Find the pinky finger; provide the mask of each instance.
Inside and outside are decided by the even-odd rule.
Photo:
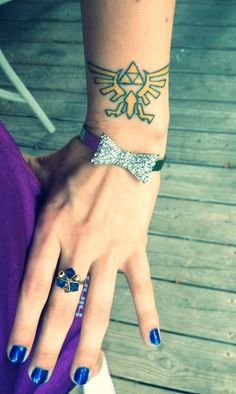
[[[137,315],[140,331],[144,341],[149,346],[155,346],[159,345],[161,341],[160,332],[160,325],[158,312],[156,306],[153,285],[151,277],[149,264],[146,253],[144,252],[131,257],[127,263],[125,273],[132,295]]]

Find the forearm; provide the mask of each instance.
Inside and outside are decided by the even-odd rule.
[[[154,152],[164,155],[166,144],[169,118],[168,91],[168,67],[170,56],[170,50],[175,0],[143,0],[139,1],[131,0],[81,0],[87,80],[88,106],[86,122],[96,132],[104,131],[118,144],[133,151]],[[164,70],[152,80],[157,83],[154,87],[153,96],[147,88],[148,73]],[[106,77],[96,72],[100,67],[109,71],[116,72],[116,84],[108,82],[115,78],[110,75]],[[135,66],[137,79],[133,84],[126,79],[131,75],[129,71],[135,71]],[[108,80],[107,84],[101,83],[104,78]],[[109,86],[115,89],[108,92]]]

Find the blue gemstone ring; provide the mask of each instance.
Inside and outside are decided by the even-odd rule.
[[[64,292],[68,293],[71,292],[75,292],[79,290],[79,286],[80,284],[84,284],[85,280],[82,281],[80,277],[75,271],[73,268],[67,268],[67,269],[59,271],[57,275],[56,283],[58,287],[63,288]]]

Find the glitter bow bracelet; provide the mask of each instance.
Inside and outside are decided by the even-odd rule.
[[[111,165],[116,165],[124,168],[128,170],[139,180],[144,183],[148,182],[151,171],[160,171],[166,159],[166,155],[162,160],[159,154],[145,153],[134,153],[120,147],[113,141],[104,133],[99,137],[93,134],[84,124],[78,137],[83,142],[88,146],[95,152],[90,162],[95,165],[104,165],[102,164]]]

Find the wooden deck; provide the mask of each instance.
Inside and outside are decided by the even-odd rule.
[[[118,394],[152,394],[185,393],[208,394],[236,394],[236,388],[236,144],[236,0],[177,0],[172,52],[171,93],[171,123],[167,148],[168,161],[163,169],[161,190],[151,222],[148,250],[161,321],[163,343],[159,349],[147,350],[140,337],[130,293],[122,273],[118,275],[116,294],[109,328],[104,344]],[[0,117],[6,123],[23,151],[38,154],[51,151],[64,145],[79,129],[84,119],[86,104],[80,9],[78,1],[42,0],[22,0],[3,5],[0,10],[0,46],[18,73],[57,126],[56,135],[50,135],[45,131],[27,106],[0,100]],[[1,76],[0,87],[9,87],[8,82]]]

